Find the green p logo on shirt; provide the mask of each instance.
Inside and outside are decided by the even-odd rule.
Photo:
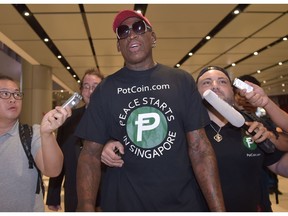
[[[251,150],[255,150],[257,148],[257,144],[253,141],[251,137],[247,136],[244,136],[243,138],[243,142],[244,146]]]
[[[139,147],[144,148],[152,148],[160,144],[164,140],[167,135],[168,126],[167,121],[165,117],[161,111],[153,107],[143,106],[145,107],[140,107],[132,111],[127,121],[127,125],[126,129],[129,137],[132,142]]]

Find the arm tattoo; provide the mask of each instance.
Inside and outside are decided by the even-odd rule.
[[[101,156],[103,145],[94,142],[88,141],[84,141],[83,149],[82,149],[78,160],[77,173],[77,188],[78,204],[77,211],[95,211],[95,204],[101,177]]]
[[[187,133],[188,147],[189,156],[191,161],[194,172],[198,182],[205,197],[209,207],[211,211],[225,211],[224,202],[220,182],[219,178],[217,162],[215,154],[210,142],[207,137],[204,129],[200,129]]]

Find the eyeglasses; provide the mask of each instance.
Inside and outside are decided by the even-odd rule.
[[[14,99],[18,100],[22,100],[22,99],[24,95],[22,92],[14,92],[4,91],[0,91],[0,98],[4,99],[8,99],[12,96],[10,95],[13,95]]]
[[[128,37],[132,29],[134,33],[136,33],[138,35],[144,34],[149,28],[151,31],[151,27],[146,24],[145,21],[141,20],[132,24],[132,27],[130,27],[126,25],[121,25],[117,28],[116,29],[116,34],[118,39],[124,39]]]
[[[93,92],[97,86],[98,84],[90,86],[89,84],[84,84],[82,87],[83,90],[88,91],[89,91],[89,90]]]

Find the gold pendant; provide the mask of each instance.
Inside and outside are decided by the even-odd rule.
[[[222,136],[218,133],[213,137],[215,141],[220,142],[222,141]]]

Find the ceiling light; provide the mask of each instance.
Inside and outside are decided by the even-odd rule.
[[[210,40],[212,38],[209,36],[210,35],[206,36],[206,40]]]
[[[234,10],[233,14],[234,13],[235,14],[239,14],[241,12],[238,10]]]
[[[70,68],[70,66],[65,67],[67,68],[68,71]]]
[[[76,81],[79,83],[82,81],[78,80]]]
[[[75,78],[76,76],[74,73],[73,77]]]
[[[234,63],[231,64],[233,67],[237,65]]]
[[[281,79],[284,77],[281,75],[280,78]]]
[[[257,73],[260,74],[261,72],[261,70],[257,70]]]
[[[283,89],[282,92],[285,92],[285,89]]]
[[[194,54],[191,52],[190,51],[188,55],[191,56]]]
[[[44,42],[48,42],[50,40],[48,38],[44,38]]]
[[[60,59],[63,57],[60,55],[58,55],[57,58]]]
[[[285,83],[282,83],[282,87],[285,87]]]
[[[259,54],[256,50],[256,52],[254,52],[254,55],[258,55]]]
[[[266,80],[263,80],[264,85],[266,82]]]
[[[284,37],[283,40],[286,41],[287,41],[287,37]]]
[[[175,66],[179,68],[180,66],[180,64],[175,64],[177,65]]]
[[[28,12],[24,12],[24,16],[30,16],[30,13]]]
[[[282,62],[279,62],[278,65],[282,65]]]

